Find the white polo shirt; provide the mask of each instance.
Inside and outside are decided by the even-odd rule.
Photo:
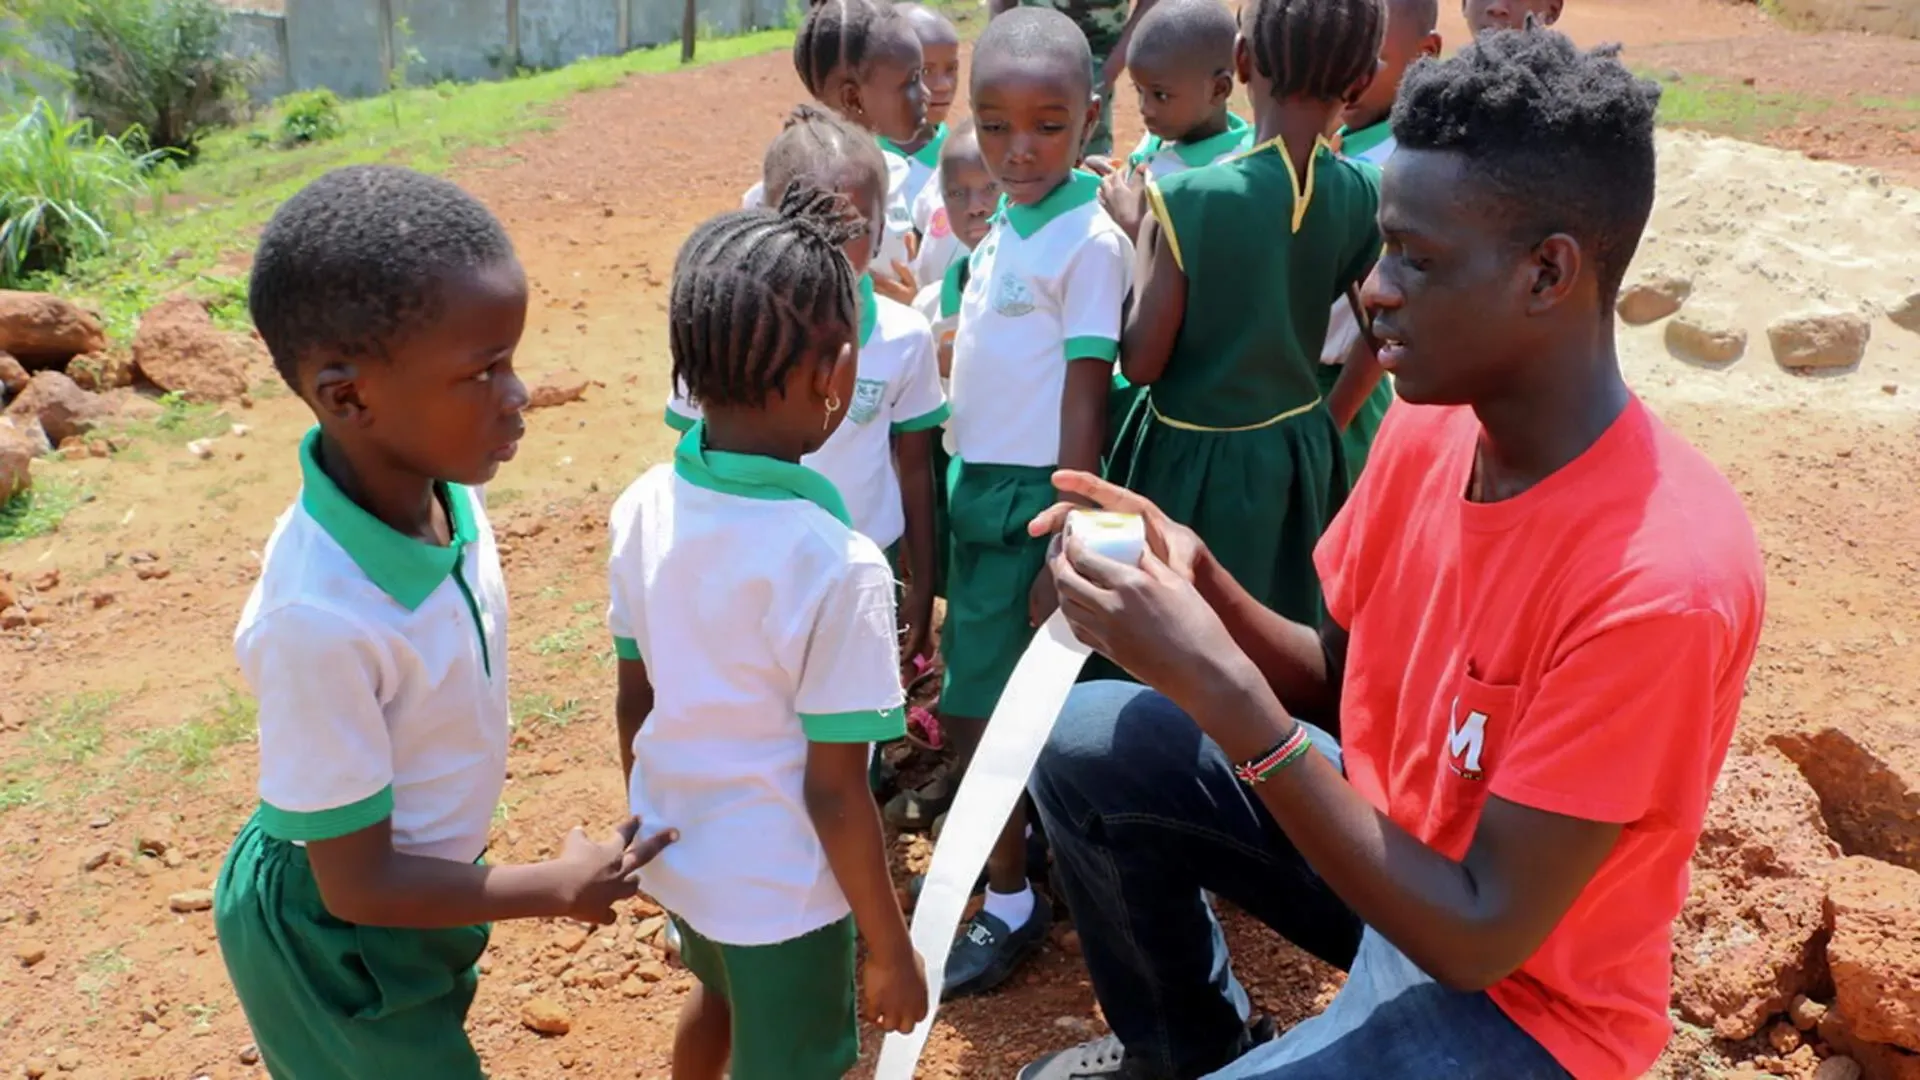
[[[948,124],[939,124],[931,141],[910,154],[890,139],[882,137],[878,140],[884,152],[901,160],[907,171],[900,190],[906,204],[911,208],[924,191],[935,185],[941,151],[949,134]]]
[[[952,430],[958,455],[967,462],[1051,467],[1058,464],[1061,409],[1069,360],[1090,359],[1112,362],[1117,355],[1123,304],[1131,283],[1132,244],[1097,203],[1098,177],[1078,171],[1066,182],[1031,207],[1003,203],[990,231],[970,257],[970,272],[962,295],[952,369]]]
[[[1178,173],[1236,157],[1252,148],[1254,128],[1237,115],[1229,112],[1227,130],[1212,137],[1188,143],[1170,143],[1151,135],[1145,136],[1127,159],[1130,170],[1137,170],[1144,166],[1152,179],[1161,180]]]
[[[920,237],[920,246],[913,267],[917,283],[924,289],[938,283],[953,264],[967,258],[968,251],[954,231],[948,218],[944,196],[939,184],[935,182],[927,185],[916,198],[912,206],[912,216],[915,229]]]
[[[926,320],[913,309],[874,293],[871,278],[861,278],[861,323],[857,381],[852,400],[845,403],[845,419],[820,449],[802,459],[802,464],[830,479],[847,506],[854,528],[887,549],[905,534],[905,514],[891,443],[891,435],[932,429],[946,422],[949,412],[939,375],[933,336]],[[669,425],[684,433],[701,417],[700,411],[676,384],[667,404],[666,418]]]
[[[882,154],[888,168],[888,191],[884,211],[885,218],[884,233],[872,265],[892,277],[894,261],[911,266],[913,261],[906,236],[913,231],[911,208],[905,193],[910,171],[907,159],[886,149],[883,143]],[[765,185],[758,181],[742,195],[742,209],[751,209],[766,206]]]
[[[803,465],[704,449],[704,424],[683,435],[672,464],[653,467],[622,494],[612,510],[609,625],[620,658],[645,662],[654,686],[654,706],[635,738],[629,801],[649,834],[676,827],[682,838],[640,871],[642,889],[704,936],[727,945],[762,945],[791,940],[850,913],[805,806],[803,785],[809,742],[870,742],[898,737],[905,729],[897,650],[893,574],[877,545],[853,530],[832,483]]]
[[[1383,120],[1378,123],[1357,131],[1342,129],[1339,135],[1339,153],[1343,156],[1381,168],[1397,147],[1397,141],[1392,134],[1390,122]]]
[[[439,547],[399,534],[347,498],[317,464],[318,428],[306,436],[299,451],[304,485],[294,505],[280,518],[264,552],[263,567],[235,633],[241,671],[258,702],[260,823],[269,836],[302,843],[345,836],[390,817],[396,851],[470,863],[483,853],[505,777],[509,732],[507,677],[507,595],[493,535],[477,492],[453,484],[440,488],[454,534],[451,546]]]

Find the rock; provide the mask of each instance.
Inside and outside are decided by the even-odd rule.
[[[10,630],[23,628],[29,625],[28,613],[16,605],[0,611],[0,630]]]
[[[565,953],[578,953],[585,945],[589,937],[588,933],[584,928],[572,927],[562,933],[555,943]]]
[[[1920,1051],[1920,873],[1856,855],[1841,862],[1832,873],[1827,905],[1832,933],[1826,952],[1836,992],[1834,1008],[1848,1017],[1853,1034],[1859,1039],[1895,1045],[1909,1051]]]
[[[112,859],[113,849],[106,847],[102,847],[89,852],[82,860],[83,871],[90,872],[98,869]]]
[[[26,439],[36,457],[51,452],[52,446],[36,417],[17,417],[6,415],[0,415],[0,430],[12,432]]]
[[[25,391],[8,406],[7,414],[17,421],[36,420],[50,442],[56,445],[71,437],[85,434],[110,416],[113,410],[104,400],[82,389],[63,373],[55,371],[41,371],[34,375]]]
[[[643,981],[649,983],[658,983],[666,980],[670,975],[670,970],[667,966],[656,960],[646,960],[640,962],[634,971],[634,975]]]
[[[1734,324],[1729,314],[1710,310],[1689,310],[1675,316],[1665,326],[1665,342],[1670,352],[1685,361],[1710,366],[1719,366],[1734,362],[1744,355],[1748,340],[1746,330]]]
[[[1767,1032],[1767,1041],[1779,1054],[1788,1055],[1800,1049],[1802,1042],[1801,1033],[1793,1024],[1783,1021],[1773,1025]]]
[[[136,834],[134,847],[138,853],[157,857],[163,856],[176,846],[176,827],[171,815],[155,814],[139,828]]]
[[[1907,1053],[1894,1046],[1872,1042],[1858,1037],[1842,1012],[1836,1008],[1829,1011],[1820,1024],[1819,1035],[1837,1054],[1852,1058],[1858,1063],[1866,1080],[1920,1080],[1920,1055]]]
[[[141,581],[163,580],[170,576],[170,567],[163,563],[145,563],[135,566],[136,577]]]
[[[0,290],[0,348],[18,358],[29,369],[59,367],[75,356],[103,351],[108,345],[105,333],[97,319],[71,302],[46,294]]]
[[[209,910],[213,905],[214,895],[211,889],[195,889],[176,893],[169,897],[168,906],[173,912],[183,914]]]
[[[1691,293],[1692,283],[1690,279],[1670,274],[1654,274],[1630,285],[1621,292],[1615,307],[1622,321],[1635,326],[1648,324],[1678,312]]]
[[[628,999],[635,999],[647,997],[653,992],[653,986],[633,976],[629,976],[619,986],[622,996]]]
[[[44,943],[33,941],[24,941],[17,945],[15,951],[16,958],[22,967],[31,968],[44,961],[48,954],[48,948]]]
[[[1686,1021],[1711,1028],[1721,1039],[1749,1039],[1797,996],[1818,984],[1823,960],[1817,944],[1826,926],[1824,875],[1838,854],[1822,823],[1818,798],[1791,763],[1773,753],[1730,755],[1718,780],[1694,860],[1691,893],[1674,930],[1674,1007]]]
[[[82,1054],[77,1049],[69,1048],[61,1051],[55,1056],[55,1065],[61,1072],[72,1072],[78,1070],[83,1062]]]
[[[210,459],[213,455],[213,439],[199,439],[190,441],[186,444],[185,448],[189,454],[196,458],[203,460]]]
[[[239,1052],[238,1059],[242,1065],[250,1066],[257,1065],[260,1060],[260,1053],[256,1044],[250,1043]]]
[[[562,373],[547,377],[531,393],[528,409],[539,409],[560,406],[580,400],[591,382],[583,376],[572,373]]]
[[[1813,1075],[1813,1080],[1861,1080],[1863,1074],[1860,1065],[1851,1058],[1844,1056],[1831,1057],[1820,1063]]]
[[[558,1036],[567,1034],[571,1028],[571,1018],[567,1011],[558,1004],[546,998],[536,997],[522,1005],[520,1017],[522,1024],[529,1029],[542,1035]]]
[[[149,1042],[156,1041],[164,1035],[166,1031],[155,1023],[149,1022],[143,1024],[139,1030],[139,1037],[144,1041]]]
[[[37,455],[35,443],[16,427],[0,425],[0,503],[4,503],[14,496],[31,488],[32,484],[31,462]],[[0,609],[8,605],[0,602]]]
[[[227,333],[216,327],[203,304],[189,297],[176,297],[162,302],[143,314],[132,347],[132,358],[140,373],[162,390],[181,393],[193,401],[212,402],[235,400],[244,394],[249,386],[248,369],[259,348],[249,337]]]
[[[1819,796],[1831,835],[1847,853],[1867,856],[1920,872],[1920,719],[1901,713],[1879,715],[1845,710],[1829,718],[1815,721],[1799,730],[1775,734],[1768,742],[1796,763]]]
[[[39,1080],[47,1075],[53,1068],[53,1064],[44,1057],[29,1057],[24,1063],[23,1067],[24,1075],[31,1080]]]
[[[31,585],[36,592],[48,592],[59,587],[61,580],[61,576],[58,568],[50,568],[34,576]]]
[[[66,373],[84,389],[97,392],[132,386],[135,380],[136,372],[131,356],[123,353],[101,352],[74,357],[66,366]]]
[[[1849,368],[1857,365],[1863,356],[1870,336],[1870,323],[1857,313],[1833,311],[1783,317],[1770,324],[1767,332],[1775,359],[1782,368],[1808,370]]]
[[[9,579],[0,575],[0,611],[15,606],[17,598],[14,588]],[[0,731],[10,730],[10,725],[0,723]]]
[[[1795,998],[1788,1010],[1789,1016],[1796,1027],[1803,1032],[1815,1030],[1828,1009],[1826,1005],[1802,995]]]
[[[24,391],[30,379],[30,375],[18,359],[8,352],[0,349],[0,400]]]
[[[1920,334],[1920,292],[1914,292],[1892,306],[1888,313],[1890,319],[1899,327]]]
[[[161,859],[163,865],[169,869],[179,869],[185,865],[185,856],[181,851],[175,849],[167,852]]]

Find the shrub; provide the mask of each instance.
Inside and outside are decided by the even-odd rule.
[[[205,129],[232,122],[245,103],[246,86],[255,73],[255,65],[225,51],[228,14],[217,0],[34,0],[37,24],[64,45],[73,66],[72,87],[83,114],[122,139],[137,128],[152,147],[176,149],[190,156]]]
[[[340,109],[340,102],[331,90],[322,88],[288,95],[280,101],[281,120],[280,129],[281,143],[289,146],[330,140],[344,132],[344,122]]]
[[[140,196],[156,189],[171,151],[138,151],[126,140],[94,135],[90,121],[65,122],[44,99],[36,99],[25,114],[0,123],[0,286],[14,287],[30,274],[62,271],[70,261],[105,252],[115,229],[131,217]]]

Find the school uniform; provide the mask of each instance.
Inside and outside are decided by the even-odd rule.
[[[830,480],[848,507],[854,528],[881,546],[892,559],[905,532],[905,513],[890,440],[893,435],[933,429],[946,421],[950,412],[941,386],[932,334],[925,320],[911,308],[875,294],[870,276],[861,278],[858,374],[852,399],[842,404],[847,412],[841,424],[819,449],[803,458],[801,463]],[[684,434],[702,417],[699,409],[676,385],[664,413],[669,426]]]
[[[1297,177],[1284,146],[1275,140],[1233,160],[1149,183],[1149,204],[1170,251],[1187,278],[1187,306],[1166,370],[1136,404],[1118,440],[1109,475],[1196,530],[1225,568],[1259,601],[1291,619],[1317,625],[1321,615],[1320,591],[1312,563],[1313,546],[1349,488],[1338,430],[1324,405],[1315,370],[1332,301],[1369,271],[1380,250],[1375,173],[1338,157],[1320,140],[1303,176]]]
[[[1166,141],[1157,136],[1145,135],[1127,159],[1129,172],[1138,172],[1144,167],[1151,178],[1163,179],[1182,172],[1230,159],[1252,148],[1254,128],[1235,113],[1228,112],[1226,130],[1208,138],[1185,143]]]
[[[892,278],[894,262],[911,266],[913,259],[907,236],[914,230],[910,205],[905,194],[910,172],[909,162],[900,155],[889,151],[883,146],[882,155],[888,169],[888,189],[884,209],[884,234],[872,264]],[[764,181],[754,183],[742,196],[742,209],[750,209],[768,206]]]
[[[235,637],[240,667],[259,704],[260,803],[225,859],[215,891],[215,925],[226,965],[266,1066],[278,1078],[353,1080],[370,1076],[481,1077],[480,1065],[463,1027],[489,931],[486,925],[430,931],[354,925],[326,911],[303,845],[345,836],[390,818],[395,851],[471,864],[482,856],[505,776],[509,729],[506,662],[507,597],[493,535],[477,492],[452,484],[436,485],[451,526],[452,543],[442,548],[399,534],[350,501],[319,467],[317,427],[300,447],[302,493],[277,523]]]
[[[1342,433],[1342,442],[1350,484],[1357,482],[1386,413],[1395,397],[1390,376],[1383,376]],[[1324,395],[1330,394],[1342,370],[1341,364],[1348,348],[1359,333],[1349,302],[1343,297],[1334,301],[1330,317],[1329,332],[1315,373]],[[1388,121],[1383,121],[1357,131],[1342,128],[1336,139],[1339,154],[1379,171],[1397,146]]]
[[[901,160],[907,170],[901,188],[901,194],[909,208],[928,187],[936,187],[940,154],[949,133],[948,125],[941,123],[936,128],[933,137],[917,150],[909,152],[890,139],[879,137],[879,142],[884,152]]]
[[[989,233],[969,258],[954,344],[952,429],[956,453],[949,490],[952,548],[942,646],[946,661],[941,708],[950,715],[987,719],[1032,633],[1026,613],[1029,590],[1044,563],[1047,541],[1027,535],[1028,522],[1056,499],[1050,478],[1059,461],[1060,415],[1069,363],[1086,359],[1110,363],[1117,355],[1122,305],[1131,285],[1132,244],[1097,203],[1099,180],[1090,174],[1077,172],[1045,198],[1028,207],[1003,203]]]
[[[918,295],[914,306],[930,323],[936,348],[952,346],[957,332],[960,304],[970,265],[965,247],[955,246],[962,256],[951,263],[937,282],[924,287]],[[933,445],[931,455],[936,481],[934,495],[936,566],[935,595],[943,599],[946,595],[945,581],[949,570],[951,553],[949,498],[951,471],[956,451],[951,425],[943,421],[940,439]],[[943,375],[940,381],[943,392],[951,399],[951,379]]]
[[[855,925],[806,808],[803,782],[810,743],[867,743],[901,737],[905,726],[896,639],[892,572],[878,546],[852,528],[848,510],[831,481],[803,465],[707,449],[703,423],[683,435],[671,465],[655,466],[623,492],[612,510],[609,625],[617,657],[646,664],[653,677],[654,706],[634,740],[629,802],[650,832],[678,827],[682,837],[639,871],[642,889],[670,912],[681,928],[684,960],[708,991],[728,1000],[733,1020],[732,1076],[737,1080],[838,1080],[859,1053],[854,983]]]

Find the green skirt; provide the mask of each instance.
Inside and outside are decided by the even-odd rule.
[[[710,941],[675,916],[682,940],[681,958],[706,991],[727,1001],[731,1016],[730,1080],[840,1080],[856,1063],[859,1045],[856,993],[856,929],[850,915],[830,925],[789,941],[763,946],[726,945]]]
[[[342,921],[327,913],[303,847],[267,836],[255,818],[247,823],[233,844],[216,883],[214,921],[223,959],[265,1065],[274,1080],[359,1080],[379,1076],[471,1080],[485,1075],[463,1026],[478,983],[475,966],[489,939],[487,925],[428,931],[362,926]]]
[[[1349,487],[1340,435],[1323,404],[1265,427],[1238,431],[1200,431],[1174,427],[1158,417],[1149,391],[1129,416],[1112,480],[1150,499],[1173,519],[1194,529],[1216,559],[1255,599],[1287,618],[1317,626],[1324,615],[1320,584],[1312,555],[1321,535],[1346,498]]]
[[[1386,413],[1395,397],[1391,376],[1383,375],[1341,436],[1350,488],[1357,483]],[[1315,364],[1315,372],[1323,397],[1330,394],[1343,368],[1333,365]]]
[[[949,503],[951,542],[946,615],[940,642],[945,665],[940,708],[945,716],[989,720],[1001,693],[1034,633],[1027,614],[1032,583],[1044,569],[1050,538],[1033,538],[1026,533],[1029,523],[1056,501],[1051,468],[1005,465],[981,465],[954,460]]]

